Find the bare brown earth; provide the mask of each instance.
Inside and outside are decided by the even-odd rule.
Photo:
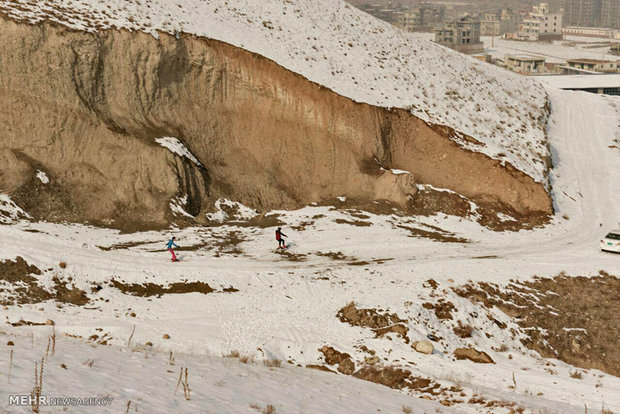
[[[373,309],[357,309],[355,302],[351,302],[340,310],[337,315],[341,322],[348,323],[353,326],[366,327],[372,329],[376,337],[380,337],[389,333],[395,333],[402,338],[407,343],[411,342],[408,336],[409,327],[406,324],[406,320],[401,319],[396,313],[391,314]]]
[[[57,274],[52,277],[53,286],[49,288],[41,286],[35,276],[40,276],[42,273],[40,269],[33,265],[28,264],[22,257],[18,256],[15,260],[7,260],[0,262],[0,305],[5,306],[17,304],[30,304],[43,302],[49,300],[81,306],[86,304],[90,300],[84,291],[70,284],[70,280],[62,280]]]
[[[345,375],[351,375],[357,378],[383,385],[396,389],[406,389],[418,391],[423,393],[438,394],[443,391],[438,384],[429,379],[420,377],[415,377],[408,369],[392,366],[372,365],[364,364],[356,371],[356,366],[349,353],[343,353],[330,346],[324,346],[318,350],[323,354],[325,364],[336,367],[337,371]],[[324,365],[308,365],[307,367],[331,372],[335,372]]]
[[[422,306],[426,309],[434,309],[435,314],[438,319],[445,320],[449,320],[453,319],[452,312],[455,308],[453,304],[442,297],[438,302],[434,304],[429,302],[422,303]]]
[[[553,278],[536,278],[532,281],[513,281],[507,286],[485,283],[470,284],[456,290],[458,294],[489,307],[496,306],[510,316],[530,338],[523,343],[529,348],[538,351],[543,357],[556,358],[578,367],[598,369],[616,376],[620,376],[620,350],[617,345],[620,334],[620,278],[602,271],[599,277],[573,277],[561,274]]]
[[[433,240],[449,243],[469,243],[469,239],[462,238],[457,236],[453,233],[449,232],[439,229],[436,231],[431,231],[409,226],[403,225],[399,225],[396,227],[406,230],[410,232],[410,237],[414,237],[427,238]]]
[[[87,34],[44,22],[35,26],[0,17],[0,123],[3,127],[0,139],[0,188],[36,219],[83,222],[131,230],[166,226],[172,221],[181,224],[208,224],[204,215],[221,196],[263,211],[273,208],[292,208],[341,196],[364,201],[385,200],[405,209],[415,205],[416,181],[453,190],[493,210],[510,209],[521,222],[537,220],[552,212],[551,200],[543,186],[509,165],[505,167],[484,155],[467,151],[449,138],[455,131],[427,124],[403,110],[390,110],[353,102],[303,78],[262,57],[224,43],[183,34],[177,37],[161,33],[159,40],[145,33],[111,30]],[[201,162],[200,167],[153,142],[157,137],[178,137]],[[197,218],[174,217],[169,207],[171,198],[187,195],[186,211]],[[46,172],[51,181],[45,185],[36,178],[37,169]],[[380,168],[410,170],[413,174],[394,175]]]
[[[466,359],[478,363],[494,363],[491,357],[485,352],[472,348],[458,348],[453,352],[457,360],[461,360]]]
[[[205,294],[215,292],[215,290],[206,283],[200,281],[188,282],[188,281],[173,283],[168,286],[165,286],[153,283],[134,284],[122,282],[112,278],[110,284],[125,294],[144,297],[156,296],[160,297],[165,294],[169,294],[190,293],[195,292]],[[228,293],[237,292],[238,290],[232,287],[223,289],[223,291]]]

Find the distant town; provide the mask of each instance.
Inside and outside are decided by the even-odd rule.
[[[548,81],[565,89],[577,89],[620,96],[620,0],[576,0],[552,1],[538,4],[512,1],[482,2],[474,4],[449,2],[381,1],[350,0],[351,4],[372,15],[396,26],[405,31],[418,33],[441,45],[520,74],[531,76],[540,76],[541,80]],[[596,77],[584,80],[584,76],[603,74],[615,76]],[[566,75],[559,80],[549,75]]]

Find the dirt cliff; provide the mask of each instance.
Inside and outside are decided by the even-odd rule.
[[[0,17],[0,163],[0,189],[36,218],[85,222],[123,228],[164,226],[176,219],[169,205],[172,198],[188,196],[185,210],[200,223],[217,198],[226,197],[257,209],[290,208],[342,196],[360,200],[384,199],[404,207],[415,202],[416,182],[451,189],[484,205],[508,210],[523,219],[552,213],[551,200],[543,186],[509,165],[503,166],[484,155],[465,150],[448,138],[453,131],[427,124],[403,110],[392,110],[356,103],[283,68],[265,58],[221,42],[186,35],[153,37],[144,33],[112,30],[89,34],[46,23],[31,25]],[[177,137],[202,165],[176,155],[154,141],[161,137]],[[48,184],[36,177],[40,170],[48,176]],[[389,169],[407,170],[412,174],[392,174]]]

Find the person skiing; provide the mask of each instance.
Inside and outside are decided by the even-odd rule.
[[[173,236],[167,243],[167,248],[170,253],[171,253],[172,257],[172,261],[174,262],[178,261],[178,260],[175,254],[173,246],[178,248],[179,246],[175,244],[175,237]]]
[[[288,237],[283,233],[281,231],[281,227],[278,227],[275,233],[276,240],[278,241],[278,248],[286,248],[285,242],[283,238],[284,237]]]

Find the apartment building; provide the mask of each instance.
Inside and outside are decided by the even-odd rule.
[[[516,32],[519,28],[519,22],[520,18],[518,13],[510,9],[502,9],[501,11],[490,13],[483,13],[481,16],[481,36],[500,36],[507,33]]]
[[[620,0],[565,0],[564,11],[564,25],[587,27],[604,27],[614,29],[620,29]]]
[[[565,0],[563,20],[565,25],[585,27],[596,27],[601,25],[601,16],[602,0]]]
[[[526,19],[524,19],[520,26],[520,32],[527,33],[536,34],[539,40],[551,40],[562,39],[562,13],[558,12],[552,12],[547,3],[541,3],[538,5],[534,6]]]
[[[620,0],[602,0],[601,3],[601,21],[600,19],[601,26],[616,29],[620,29]]]
[[[435,42],[442,45],[466,54],[476,54],[484,52],[484,46],[480,39],[480,21],[469,16],[467,16],[457,19],[452,19],[445,22],[443,27],[435,30]]]

